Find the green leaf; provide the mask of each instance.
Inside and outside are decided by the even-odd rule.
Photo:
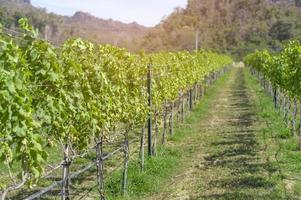
[[[12,81],[8,81],[6,84],[9,92],[12,93],[16,93],[16,91],[14,83]]]

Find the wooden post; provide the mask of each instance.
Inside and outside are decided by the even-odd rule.
[[[276,95],[277,109],[280,110],[281,100],[281,96],[280,98],[281,92],[281,91],[279,87],[277,87],[276,90],[277,95]]]
[[[277,87],[277,109],[280,110],[281,109],[282,97],[281,99],[282,92],[281,94],[281,89]]]
[[[179,118],[180,108],[180,95],[177,100],[176,108],[177,106],[176,111],[176,121],[179,122]]]
[[[149,108],[148,125],[148,156],[152,156],[152,92],[151,79],[152,81],[151,72],[151,66],[149,63],[148,68],[147,84],[148,92],[148,104]]]
[[[204,95],[204,82],[202,82],[200,86],[200,97],[201,99]]]
[[[103,136],[96,138],[95,140],[96,144],[96,159],[97,175],[97,179],[98,191],[100,195],[100,199],[103,200],[105,200],[104,182],[104,170],[103,155]]]
[[[155,132],[153,140],[152,155],[156,156],[157,152],[157,141],[159,128],[158,127],[158,117],[157,108],[155,108],[154,119]]]
[[[199,82],[197,85],[196,91],[197,90],[196,100],[198,104],[199,99],[200,101],[201,89],[201,85]]]
[[[122,186],[122,193],[124,196],[127,192],[128,183],[127,178],[128,172],[129,156],[129,145],[128,134],[128,130],[126,130],[124,136],[124,167],[123,171]]]
[[[293,128],[292,126],[292,135],[295,135],[296,131],[296,127],[297,113],[298,109],[297,108],[297,100],[298,99],[294,98],[294,106],[293,111],[292,124]]]
[[[162,143],[164,146],[166,142],[166,138],[167,124],[167,115],[168,109],[167,104],[166,102],[164,107],[163,122],[163,130],[162,139]]]
[[[62,182],[61,199],[62,200],[69,200],[69,177],[70,179],[69,172],[70,163],[69,156],[69,148],[68,144],[64,144],[63,150],[64,156],[63,169]]]
[[[289,127],[290,123],[289,125],[290,119],[289,121],[290,116],[291,104],[291,98],[288,96],[286,108],[285,117],[285,121],[287,126]]]
[[[173,120],[174,116],[174,102],[172,102],[171,105],[171,112],[169,122],[170,131],[170,135],[173,136],[173,131],[174,133],[173,128],[173,122],[174,118]]]
[[[299,129],[299,149],[301,152],[301,100],[299,100],[299,105],[300,103],[299,109],[300,113],[300,117],[299,122],[300,120]]]
[[[201,85],[202,84],[198,83],[196,88],[197,92],[195,93],[197,93],[196,98],[196,103],[197,105],[200,99],[201,89],[200,90],[201,86]]]
[[[140,146],[140,154],[139,152],[140,160],[140,168],[142,172],[144,169],[144,131],[145,133],[144,125],[141,130]]]
[[[189,110],[190,110],[190,89],[185,93],[187,94],[185,100],[186,105]]]
[[[205,95],[207,91],[208,78],[209,77],[205,76],[203,87],[203,92],[202,96],[204,96]]]
[[[198,85],[197,83],[194,87],[194,105],[198,104],[197,103],[198,97]]]
[[[191,87],[189,90],[189,108],[191,112],[193,108],[193,96],[192,98],[193,92]]]
[[[286,96],[284,92],[283,94],[282,107],[283,116],[285,116],[286,110]]]
[[[284,95],[282,90],[281,89],[280,87],[279,90],[280,91],[278,91],[280,95],[279,94],[279,99],[278,108],[281,113],[280,113],[283,117],[283,106],[284,96],[283,98]]]
[[[185,107],[184,103],[184,99],[182,95],[181,102],[181,121],[183,124],[184,120],[184,105]]]
[[[269,91],[269,95],[272,96],[273,96],[273,89],[274,91],[272,83],[269,81],[270,90]]]
[[[274,102],[274,108],[277,109],[277,86],[274,86],[274,93],[273,97],[275,98],[273,98]]]
[[[198,52],[199,46],[199,29],[196,30],[195,39],[195,46],[196,52]]]

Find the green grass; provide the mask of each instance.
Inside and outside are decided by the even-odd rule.
[[[286,127],[282,117],[280,111],[274,109],[274,106],[271,97],[267,95],[265,91],[260,86],[255,78],[245,69],[245,74],[248,86],[256,92],[257,98],[256,104],[258,108],[258,115],[262,121],[264,121],[267,127],[262,129],[262,138],[267,145],[267,153],[268,153],[273,165],[278,167],[279,173],[279,177],[281,178],[289,199],[296,199],[301,196],[301,153],[298,149],[298,141],[296,137],[291,135],[290,129]]]
[[[178,161],[181,157],[181,151],[166,147],[160,147],[155,158],[146,159],[145,165],[145,169],[142,173],[139,168],[139,162],[135,160],[132,161],[129,167],[128,176],[129,182],[128,193],[123,198],[120,192],[121,190],[121,183],[120,181],[122,177],[120,171],[115,172],[107,179],[106,184],[106,189],[107,199],[131,199],[138,198],[148,193],[154,192],[160,190],[160,184],[175,170],[174,166],[177,166]]]

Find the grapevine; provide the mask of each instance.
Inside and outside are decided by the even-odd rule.
[[[106,137],[117,127],[123,126],[128,130],[142,126],[147,119],[149,111],[154,112],[153,108],[149,108],[147,101],[148,97],[146,85],[147,69],[148,64],[152,66],[153,97],[154,105],[158,112],[162,112],[166,102],[174,102],[181,91],[185,91],[202,81],[211,73],[219,70],[232,62],[231,58],[211,52],[203,51],[190,53],[186,51],[172,53],[167,52],[148,54],[133,54],[124,49],[108,45],[97,45],[81,39],[70,39],[60,46],[56,47],[44,40],[39,39],[37,32],[25,19],[19,19],[20,27],[24,33],[21,42],[14,41],[13,37],[0,32],[0,139],[0,159],[9,167],[17,162],[21,164],[21,171],[19,177],[26,178],[29,186],[33,185],[43,174],[45,165],[48,159],[47,147],[61,144],[66,145],[77,151],[85,151],[95,138]],[[0,185],[4,190],[10,184]],[[295,73],[289,77],[298,77]],[[299,88],[294,88],[295,93]]]

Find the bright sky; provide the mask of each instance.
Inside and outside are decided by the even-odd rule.
[[[39,7],[46,8],[48,12],[53,12],[58,14],[71,16],[77,11],[81,11],[88,12],[95,16],[105,19],[112,19],[121,21],[126,23],[130,23],[135,21],[140,24],[147,26],[153,26],[159,23],[163,17],[168,15],[172,12],[175,7],[186,7],[187,0],[31,0],[31,3],[35,6]]]

